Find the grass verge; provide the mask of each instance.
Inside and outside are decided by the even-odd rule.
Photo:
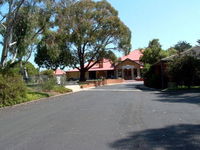
[[[72,90],[70,89],[68,89],[63,86],[57,86],[57,85],[52,88],[54,89],[49,92],[39,91],[36,91],[36,89],[38,90],[38,88],[31,88],[33,87],[28,86],[28,89],[25,97],[17,98],[19,99],[10,100],[3,104],[0,104],[0,109],[1,107],[12,106],[18,104],[27,102],[37,100],[43,98],[45,98],[56,95],[61,94],[72,92]]]
[[[64,87],[65,86],[54,86],[52,91],[63,94],[64,93],[72,92],[72,90]]]

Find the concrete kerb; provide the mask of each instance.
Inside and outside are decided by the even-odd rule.
[[[10,106],[8,106],[0,108],[0,110],[6,109],[13,108],[29,104],[34,103],[36,103],[43,100],[48,100],[58,97],[66,95],[69,95],[77,93],[82,91],[86,91],[91,89],[95,89],[97,87],[90,87],[88,88],[80,88],[80,90],[70,92],[62,94],[60,94],[44,98],[42,98],[26,102]],[[100,85],[102,86],[100,87],[105,86],[117,85],[122,84],[129,84],[125,82],[121,82],[123,83],[116,83],[104,85]]]
[[[68,95],[74,94],[79,92],[84,91],[95,88],[96,87],[93,87],[89,88],[85,88],[78,91],[74,91],[62,94],[55,95],[47,97],[34,100],[25,102],[10,106],[1,107],[0,110],[6,109],[13,108],[26,105],[33,103],[36,103],[43,100],[48,100],[58,97]]]

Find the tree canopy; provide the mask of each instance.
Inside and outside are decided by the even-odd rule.
[[[56,22],[58,27],[58,31],[62,34],[69,46],[72,56],[73,63],[73,67],[78,69],[80,72],[80,80],[85,81],[85,72],[87,71],[102,59],[102,58],[107,57],[112,53],[112,54],[117,50],[126,53],[130,51],[131,46],[130,42],[131,38],[131,33],[128,27],[120,20],[118,16],[118,12],[106,1],[101,1],[95,2],[91,0],[80,0],[59,9],[58,13],[56,17]]]
[[[191,48],[192,48],[192,45],[189,43],[185,41],[180,41],[174,46],[174,50],[175,48],[178,52],[182,52]]]
[[[145,50],[144,48],[143,55],[140,60],[145,64],[153,64],[157,62],[162,58],[166,57],[166,55],[164,51],[162,50],[161,45],[159,42],[159,39],[154,39],[150,41],[148,46]]]
[[[8,9],[3,10],[2,8],[0,11],[0,22],[1,28],[0,33],[2,37],[2,39],[1,43],[3,47],[1,57],[1,61],[0,66],[1,68],[5,68],[8,64],[8,62],[12,64],[12,63],[23,61],[28,61],[35,47],[35,45],[39,35],[44,31],[47,24],[50,24],[50,19],[51,15],[50,13],[53,6],[50,7],[49,4],[50,0],[43,1],[39,0],[3,0],[5,1],[1,1],[1,7],[4,7]]]
[[[44,33],[42,40],[39,43],[37,47],[37,52],[35,55],[35,61],[38,65],[40,67],[55,70],[58,68],[64,69],[65,67],[70,65],[71,63],[71,54],[68,45],[66,45],[66,41],[59,35],[59,33],[53,31],[49,31]]]

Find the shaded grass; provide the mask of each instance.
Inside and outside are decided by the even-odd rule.
[[[178,87],[168,88],[161,91],[178,91],[191,90],[200,90],[200,86],[192,86],[189,88],[186,86],[176,86]]]

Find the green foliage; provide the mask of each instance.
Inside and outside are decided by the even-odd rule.
[[[192,85],[197,84],[197,81],[200,81],[200,60],[193,56],[186,56],[188,55],[183,56],[179,55],[173,59],[173,61],[168,64],[168,71],[172,81],[176,82],[178,86],[179,85],[185,85],[189,87]],[[200,82],[198,83],[199,85],[200,83]]]
[[[28,62],[25,64],[25,65],[28,75],[31,76],[38,75],[39,74],[39,70],[36,68],[35,67],[32,63]]]
[[[200,38],[198,41],[197,39],[198,46],[200,46]]]
[[[170,48],[167,50],[166,49],[167,56],[169,56],[177,54],[177,50],[172,47]]]
[[[53,89],[54,92],[63,93],[73,92],[71,91],[73,90],[63,87],[65,86],[55,86]]]
[[[26,101],[30,101],[39,99],[49,97],[49,94],[45,93],[37,92],[29,91],[26,96]]]
[[[10,1],[6,0],[2,1],[1,8],[10,8],[8,9],[0,9],[1,18],[1,23],[3,24],[0,29],[0,33],[3,37],[1,43],[3,47],[2,52],[1,62],[0,66],[3,68],[8,65],[8,62],[15,63],[13,62],[25,60],[26,62],[30,58],[32,53],[34,50],[40,36],[46,29],[51,28],[52,24],[50,20],[50,19],[55,13],[53,5],[55,2],[51,0],[47,0],[43,1],[37,0],[31,1],[33,0],[14,0]],[[50,8],[50,4],[52,4],[51,6]]]
[[[25,67],[21,69],[27,68],[26,69],[26,70],[28,74],[28,76],[32,76],[37,75],[39,74],[39,70],[36,68],[35,67],[32,63],[28,62],[22,62],[25,63],[26,64],[22,65]],[[12,67],[8,67],[9,70],[15,74],[21,74],[21,70],[20,65],[21,64],[17,63]]]
[[[146,73],[150,70],[151,66],[151,65],[147,63],[145,64],[144,65],[144,66],[142,70],[142,74],[144,77],[145,73]]]
[[[23,81],[21,76],[17,75],[10,75],[6,74],[4,75],[0,74],[0,107],[3,106],[15,105],[14,104],[20,103],[20,100],[26,97],[26,87]]]
[[[143,51],[143,55],[140,60],[145,64],[147,63],[149,64],[153,64],[157,62],[161,59],[167,56],[168,55],[164,53],[166,52],[163,51],[159,42],[159,39],[152,39],[154,40],[150,41],[148,47]]]
[[[186,42],[187,41],[180,41],[174,46],[174,50],[175,48],[178,52],[182,52],[191,48],[192,48],[192,45],[191,44]]]
[[[161,77],[159,75],[155,74],[153,66],[152,66],[148,64],[149,65],[145,65],[144,70],[145,68],[144,72],[145,70],[143,77],[145,81],[145,85],[152,88],[160,88],[159,82],[160,84],[161,80]]]
[[[42,83],[42,90],[44,91],[48,91],[46,92],[53,90],[54,86],[55,88],[56,83],[56,79],[55,78],[51,78],[47,80]]]
[[[63,40],[63,37],[59,35],[60,34],[53,31],[49,31],[45,33],[42,39],[39,43],[37,47],[37,51],[35,55],[35,62],[37,63],[39,67],[55,70],[59,67],[63,69],[71,64],[71,54],[69,49],[67,45],[66,47],[66,42],[68,41]]]
[[[53,78],[54,74],[54,71],[52,70],[43,70],[45,71],[41,71],[40,74],[43,75],[47,76],[49,78]]]
[[[118,12],[106,1],[102,0],[97,2],[89,0],[80,0],[58,10],[58,14],[56,17],[56,24],[59,28],[58,30],[62,36],[62,37],[66,39],[67,45],[69,45],[70,50],[72,54],[73,66],[79,69],[81,74],[80,80],[85,81],[85,72],[97,63],[104,57],[108,57],[107,52],[111,51],[114,52],[120,50],[127,54],[130,50],[131,46],[130,42],[131,40],[131,33],[128,27],[120,20],[118,16]]]

